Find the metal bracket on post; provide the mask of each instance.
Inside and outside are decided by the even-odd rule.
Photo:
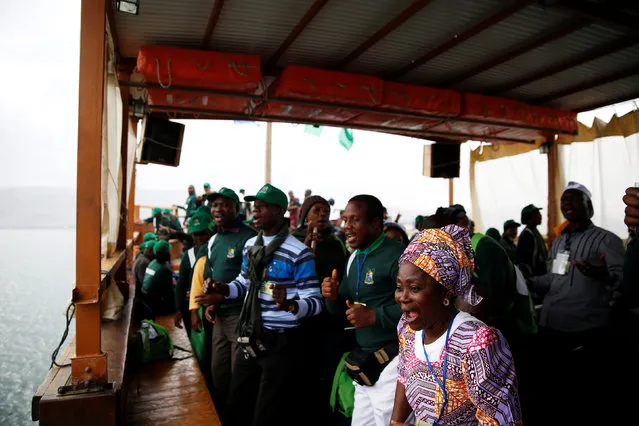
[[[76,385],[66,385],[58,387],[57,392],[59,396],[68,396],[84,394],[100,392],[111,390],[114,388],[112,383],[93,382],[87,381],[89,382],[82,382]]]
[[[92,288],[82,287],[82,294],[77,287],[73,288],[72,295],[72,300],[76,305],[80,305],[95,304],[100,302],[101,294],[101,286],[97,288]]]
[[[71,370],[72,384],[77,386],[78,385],[85,382],[96,383],[107,383],[107,370],[108,366],[106,353],[103,353],[97,356],[81,357],[72,358],[71,363]]]

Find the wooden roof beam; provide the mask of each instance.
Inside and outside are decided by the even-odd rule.
[[[637,99],[639,99],[639,90],[619,96],[605,101],[593,103],[579,108],[574,111],[576,112],[582,112],[589,111],[608,106]]]
[[[106,11],[108,24],[110,32],[114,47],[115,52],[119,54],[119,37],[118,37],[113,7],[113,1],[107,1],[106,6]]]
[[[201,44],[201,49],[208,49],[212,38],[212,35],[222,12],[224,4],[224,0],[216,0],[211,11],[207,25]]]
[[[278,61],[306,27],[315,17],[326,4],[329,0],[315,0],[311,6],[289,34],[287,37],[277,50],[266,62],[264,69],[270,70],[276,66]]]
[[[625,2],[613,1],[604,2],[605,6],[600,6],[590,2],[581,0],[562,0],[547,7],[551,10],[556,10],[559,12],[572,17],[577,16],[581,17],[609,28],[615,29],[626,34],[631,33],[639,35],[639,30],[636,19],[620,11]],[[629,1],[627,4],[633,3]]]
[[[404,67],[387,75],[384,79],[395,80],[460,44],[485,30],[500,22],[514,14],[533,3],[535,0],[521,0],[510,2],[507,6],[494,14],[476,24],[462,33],[454,35],[451,39],[428,52]]]
[[[495,95],[507,92],[517,88],[573,68],[633,46],[639,43],[639,37],[626,38],[628,39],[615,40],[588,52],[582,55],[574,56],[567,61],[548,67],[537,72],[514,81],[496,87],[488,91],[487,94]]]
[[[530,100],[530,102],[540,104],[545,104],[557,99],[558,99],[594,88],[600,86],[620,80],[631,77],[635,75],[639,75],[639,64],[637,64],[628,69],[626,69],[588,81],[584,83],[551,93],[545,96]]]
[[[433,0],[416,0],[398,15],[390,21],[373,35],[361,44],[333,67],[335,69],[341,69],[345,67],[360,56],[366,51],[404,23],[414,15],[428,5]]]
[[[575,21],[571,23],[563,23],[555,29],[548,32],[541,37],[512,48],[511,50],[505,52],[499,56],[489,60],[465,71],[463,73],[437,84],[440,87],[445,87],[455,85],[467,79],[493,68],[527,53],[540,47],[564,37],[589,25],[591,22],[583,21]]]

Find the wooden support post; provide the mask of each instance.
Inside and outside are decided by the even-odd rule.
[[[131,176],[131,180],[129,183],[128,212],[128,216],[127,239],[132,239],[135,228],[135,222],[137,218],[136,211],[135,201],[136,167],[135,158],[132,166],[133,168]],[[131,123],[134,135],[137,137],[138,119],[133,118]],[[133,241],[134,245],[137,242]],[[137,144],[137,138],[136,141]]]
[[[84,381],[107,382],[107,355],[101,351],[101,312],[100,308],[101,264],[101,186],[102,130],[105,65],[105,38],[106,0],[81,0],[81,21],[78,134],[77,175],[76,260],[76,285],[74,293],[76,308],[76,352],[72,362],[72,382],[77,384]]]
[[[560,168],[558,153],[558,145],[553,136],[552,138],[548,138],[549,148],[547,155],[548,165],[548,206],[547,217],[549,244],[555,236],[553,230],[558,224],[558,191]]]
[[[126,248],[127,235],[128,215],[127,195],[128,191],[128,143],[129,111],[129,105],[128,101],[130,89],[123,85],[120,89],[122,104],[121,144],[121,168],[122,176],[120,192],[121,193],[120,202],[120,215],[118,235],[116,247],[117,250],[122,250]],[[130,73],[120,72],[118,76],[119,80],[130,80]]]
[[[453,178],[449,178],[449,206],[452,206],[454,203],[454,180]]]
[[[265,183],[271,183],[271,166],[272,144],[272,122],[268,121],[266,124],[266,142],[265,165]]]

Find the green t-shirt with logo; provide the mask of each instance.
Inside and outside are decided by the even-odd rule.
[[[219,232],[209,241],[210,249],[208,253],[206,269],[205,268],[204,278],[211,278],[217,282],[222,283],[228,283],[234,280],[240,273],[242,263],[244,246],[246,241],[258,234],[253,228],[243,224],[238,224],[224,232]],[[235,299],[231,300],[225,300],[217,309],[217,314],[222,316],[239,315],[243,303],[243,299]]]
[[[349,260],[350,266],[340,284],[340,297],[336,302],[326,301],[327,307],[330,312],[337,315],[344,316],[346,309],[346,299],[353,303],[358,301],[375,310],[375,324],[369,327],[356,329],[356,339],[359,346],[366,350],[376,350],[384,344],[397,338],[397,325],[402,314],[401,309],[394,298],[398,269],[398,260],[405,248],[401,242],[389,238],[382,234],[368,249],[355,251]],[[359,287],[357,285],[359,274]]]

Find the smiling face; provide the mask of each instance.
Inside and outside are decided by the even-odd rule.
[[[312,206],[307,215],[307,221],[309,224],[313,224],[317,227],[319,231],[325,230],[328,225],[328,221],[330,214],[330,209],[329,204],[317,203]]]
[[[218,196],[213,199],[213,203],[211,206],[211,214],[214,221],[219,224],[223,227],[227,228],[231,226],[237,218],[238,212],[237,208],[234,202],[230,199],[226,197],[222,196]]]
[[[379,217],[372,220],[368,217],[366,204],[362,201],[350,201],[347,205],[342,215],[344,223],[344,230],[347,244],[354,249],[362,249],[368,247],[381,233],[381,222]]]
[[[449,307],[444,306],[444,300],[447,292],[444,286],[440,284],[418,267],[408,262],[400,264],[397,280],[397,285],[395,293],[395,299],[406,316],[407,322],[413,330],[429,329],[448,320],[450,316],[451,303]]]
[[[580,191],[571,189],[564,192],[561,197],[560,205],[563,216],[570,222],[582,222],[588,219],[588,200],[584,193]]]

